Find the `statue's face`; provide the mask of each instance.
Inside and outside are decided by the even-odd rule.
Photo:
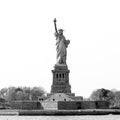
[[[63,34],[63,30],[59,30],[59,34],[62,35]]]

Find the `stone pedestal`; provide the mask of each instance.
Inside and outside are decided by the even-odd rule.
[[[51,87],[51,94],[54,93],[65,93],[68,94],[66,93],[71,94],[71,85],[69,83],[69,74],[70,70],[69,72],[67,65],[55,65],[54,70],[52,70],[53,76],[53,83]]]

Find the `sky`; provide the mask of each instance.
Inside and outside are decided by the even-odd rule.
[[[57,27],[64,29],[64,36],[71,41],[67,49],[67,64],[70,71],[69,80],[71,87],[72,92],[78,96],[89,97],[94,90],[101,88],[109,89],[110,90],[115,89],[120,90],[120,28],[120,0],[0,0],[0,89],[4,87],[15,86],[29,86],[31,87],[36,86],[40,86],[44,88],[48,94],[50,93],[52,82],[52,74],[51,70],[53,70],[56,63],[56,48],[55,44],[56,42],[54,34],[55,30],[53,20],[55,17],[57,20]]]

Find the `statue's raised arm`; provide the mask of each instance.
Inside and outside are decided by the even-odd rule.
[[[54,22],[55,32],[58,33],[57,28],[56,22],[57,22],[56,18],[55,17]]]

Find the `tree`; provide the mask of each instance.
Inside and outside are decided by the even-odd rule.
[[[120,107],[120,91],[115,91],[117,92],[114,92],[115,97],[114,99],[115,103],[114,101],[114,106],[116,106]]]
[[[5,97],[6,101],[12,101],[16,100],[16,91],[15,93],[16,88],[14,87],[9,87],[8,89]]]
[[[6,101],[10,101],[21,100],[30,100],[30,98],[33,100],[37,100],[38,98],[38,96],[43,96],[45,93],[44,89],[40,87],[32,87],[34,88],[26,87],[16,87],[18,88],[14,87],[11,87],[7,88],[2,88],[0,91],[0,97],[4,98]]]
[[[99,101],[103,100],[108,101],[110,104],[111,105],[115,104],[114,103],[114,99],[115,97],[113,92],[109,90],[102,88],[100,89],[98,89],[94,91],[93,92],[90,97],[91,100],[101,100]]]
[[[9,89],[5,88],[2,88],[0,91],[0,97],[2,97],[6,96],[7,90]]]
[[[44,91],[41,87],[33,87],[32,91],[31,89],[31,94],[32,100],[37,100],[38,98],[38,96],[43,96],[45,92]]]

